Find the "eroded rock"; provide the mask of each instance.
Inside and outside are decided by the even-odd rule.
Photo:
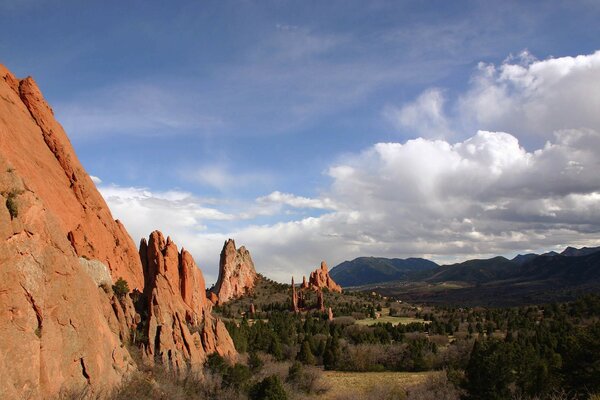
[[[243,246],[236,250],[234,239],[228,239],[225,243],[220,256],[219,275],[217,282],[213,290],[217,298],[217,304],[222,304],[232,299],[240,297],[250,292],[255,286],[257,275],[252,259],[248,250]]]
[[[342,288],[329,276],[327,265],[325,261],[321,261],[321,266],[310,274],[308,285],[310,288],[317,289],[328,289],[329,291],[342,293]]]

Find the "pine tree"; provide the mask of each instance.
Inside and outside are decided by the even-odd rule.
[[[300,351],[297,356],[297,360],[305,364],[312,365],[316,364],[315,363],[315,358],[311,350],[308,340],[306,340],[302,343]]]

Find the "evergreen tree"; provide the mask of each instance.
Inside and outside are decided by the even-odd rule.
[[[250,389],[249,396],[251,400],[287,400],[287,395],[285,391],[282,383],[280,379],[277,375],[273,375],[268,377],[257,383]]]
[[[513,382],[513,375],[510,354],[506,345],[502,342],[495,340],[478,341],[474,345],[469,362],[465,371],[467,379],[465,387],[467,389],[470,399],[477,400],[501,400],[510,398],[511,394],[508,386]]]
[[[306,340],[302,343],[300,351],[297,356],[297,360],[305,364],[311,365],[315,364],[315,358],[311,350],[308,340]]]

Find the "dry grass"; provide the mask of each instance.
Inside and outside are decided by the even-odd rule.
[[[378,323],[392,323],[393,325],[402,324],[417,323],[421,323],[426,322],[422,319],[420,319],[409,317],[404,317],[390,316],[385,313],[387,309],[382,310],[382,317],[375,319],[369,318],[358,320],[357,319],[356,324],[369,326],[374,325]]]
[[[366,398],[368,394],[372,393],[373,389],[379,387],[403,389],[426,382],[431,372],[412,373],[404,372],[353,372],[323,371],[323,379],[329,388],[328,392],[317,398],[325,400],[354,399]]]

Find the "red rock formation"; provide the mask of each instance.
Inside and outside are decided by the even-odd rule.
[[[210,313],[212,305],[206,298],[205,283],[202,273],[189,253],[183,249],[179,252],[176,245],[168,237],[166,241],[160,232],[153,231],[148,241],[142,239],[139,252],[144,271],[145,285],[144,296],[148,306],[148,321],[147,328],[148,344],[146,348],[147,359],[150,364],[159,359],[166,367],[176,370],[186,369],[189,365],[192,369],[200,370],[208,354],[215,352],[234,360],[237,355],[233,342],[221,320],[215,320]]]
[[[317,306],[318,308],[321,312],[325,312],[325,309],[323,292],[320,288],[317,291],[317,298],[318,302]]]
[[[81,387],[89,384],[93,391],[101,391],[119,384],[124,376],[135,367],[126,349],[121,346],[120,326],[126,322],[122,308],[120,316],[115,315],[111,306],[112,294],[110,288],[106,292],[98,286],[87,270],[82,267],[57,218],[47,209],[42,201],[18,175],[16,170],[0,156],[0,260],[0,377],[0,399],[30,399],[53,398],[64,387]],[[4,206],[9,197],[14,205],[13,214]]]
[[[136,316],[130,299],[117,300],[109,284],[118,277],[126,278],[132,287],[143,287],[140,262],[131,239],[120,224],[113,220],[104,201],[77,159],[65,134],[31,77],[20,81],[0,65],[0,236],[0,377],[0,399],[36,399],[56,397],[61,389],[88,386],[94,394],[107,390],[118,384],[135,366],[122,341],[127,340],[131,326],[135,324]]]
[[[239,297],[248,293],[253,289],[256,282],[257,276],[252,259],[248,250],[243,246],[236,250],[235,242],[231,238],[225,242],[220,258],[219,275],[214,291],[218,298],[217,303],[222,304],[231,299]]]
[[[23,180],[28,190],[35,193],[42,201],[46,211],[53,214],[60,229],[67,235],[77,255],[99,260],[109,267],[113,281],[120,277],[128,281],[130,288],[143,288],[141,266],[135,245],[120,222],[113,219],[107,205],[80,163],[62,127],[54,118],[53,111],[46,102],[35,82],[31,77],[19,81],[4,67],[0,65],[0,95],[2,99],[0,109],[0,139],[2,156]]]
[[[301,289],[308,289],[308,287],[309,287],[305,276],[303,276],[303,280],[301,285]]]
[[[207,297],[212,304],[215,305],[218,303],[218,297],[213,291],[209,290],[207,290]]]
[[[328,272],[327,264],[322,260],[320,268],[310,273],[309,286],[314,289],[323,289],[325,288],[333,292],[342,292],[341,286],[334,282],[330,276]]]
[[[295,313],[299,312],[298,297],[295,286],[294,280],[293,276],[291,281],[292,297],[292,311],[297,312]]]

